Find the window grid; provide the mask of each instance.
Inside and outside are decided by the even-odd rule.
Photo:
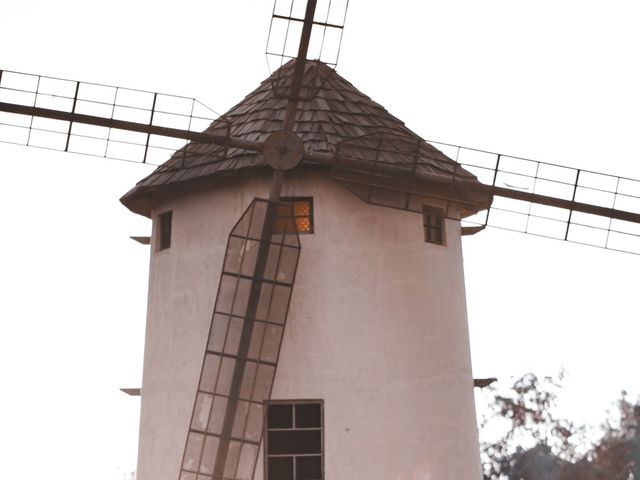
[[[310,234],[314,233],[313,206],[313,197],[282,197],[280,201],[291,205],[293,212],[294,220],[297,232],[300,234]],[[282,211],[286,217],[287,212],[285,208],[279,211],[279,218]]]
[[[163,213],[158,216],[158,240],[157,249],[158,251],[170,248],[171,244],[172,224],[172,211],[168,211]]]
[[[423,206],[423,220],[425,239],[426,242],[440,245],[444,245],[444,222],[443,213],[441,210],[425,206]]]
[[[280,400],[267,402],[265,412],[265,449],[264,462],[265,480],[324,480],[324,413],[322,400]],[[277,449],[282,449],[288,434],[294,435],[298,432],[319,432],[317,446],[302,445],[298,438],[290,436],[288,448],[288,452],[274,452],[273,443],[278,443]],[[315,425],[310,426],[298,421],[299,408],[317,408],[319,418],[311,420]],[[274,421],[273,407],[286,410],[290,409],[291,425],[273,425]],[[299,451],[305,448],[311,451]],[[280,434],[280,438],[273,438]]]

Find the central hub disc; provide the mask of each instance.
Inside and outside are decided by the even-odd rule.
[[[283,130],[279,130],[270,134],[264,143],[262,151],[265,159],[265,163],[277,170],[289,170],[294,168],[301,162],[304,152],[304,146],[301,140],[294,133]]]

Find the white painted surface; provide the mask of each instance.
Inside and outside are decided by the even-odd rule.
[[[323,399],[325,412],[325,479],[477,480],[481,478],[473,394],[459,228],[457,221],[447,220],[447,247],[425,244],[420,215],[368,205],[324,177],[308,173],[289,178],[282,194],[314,197],[315,234],[301,236],[302,252],[272,397],[276,399]],[[162,201],[155,206],[154,214],[173,209],[173,235],[171,249],[152,253],[145,355],[138,471],[138,480],[177,480],[228,233],[254,196],[266,196],[268,180],[256,176],[243,180],[235,179],[213,189]],[[257,480],[262,478],[262,458],[258,459]]]

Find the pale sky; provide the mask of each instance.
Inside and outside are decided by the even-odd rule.
[[[140,386],[146,302],[148,248],[129,240],[128,235],[148,235],[150,222],[127,211],[117,200],[151,168],[117,161],[0,144],[0,202],[4,207],[0,243],[0,379],[0,478],[121,480],[135,468],[139,400],[119,392],[118,388]],[[640,67],[638,59],[640,5],[634,1],[409,1],[351,0],[337,72],[425,138],[640,179]],[[474,376],[497,376],[504,384],[524,373],[553,374],[566,369],[565,409],[581,419],[597,421],[621,389],[640,394],[637,370],[639,327],[637,273],[640,269],[640,257],[520,234],[490,229],[463,241]],[[5,0],[0,17],[0,68],[195,97],[218,112],[225,112],[269,75],[264,56],[272,0],[165,1]]]

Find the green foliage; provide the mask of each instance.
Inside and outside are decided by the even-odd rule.
[[[557,381],[550,377],[539,378],[532,374],[527,374],[515,382],[511,389],[503,393],[494,388],[490,389],[491,399],[489,415],[484,418],[480,426],[483,441],[481,447],[485,480],[640,480],[640,403],[630,401],[624,391],[615,409],[601,428],[601,434],[596,442],[590,439],[588,428],[557,415],[556,400],[562,385],[562,373]]]

